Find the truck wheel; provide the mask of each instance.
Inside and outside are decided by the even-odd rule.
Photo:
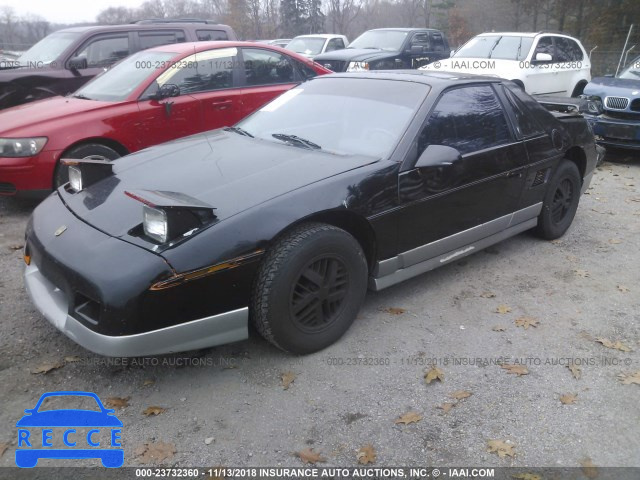
[[[252,320],[260,334],[273,345],[288,352],[299,354],[311,353],[329,346],[341,337],[354,321],[366,294],[368,270],[365,256],[357,240],[345,231],[332,225],[317,223],[308,223],[296,227],[276,241],[263,260],[257,273],[252,292],[251,313]]]
[[[82,159],[86,159],[91,158],[113,160],[120,158],[120,154],[111,148],[101,144],[90,143],[86,144],[80,145],[69,150],[62,154],[61,158]],[[56,189],[65,184],[69,181],[68,167],[58,163],[54,173],[54,177],[53,188]]]
[[[552,240],[561,237],[567,230],[572,222],[578,207],[581,187],[581,180],[579,171],[575,163],[568,160],[562,160],[550,182],[544,198],[542,210],[538,218],[538,224],[534,232],[540,237],[548,240]]]

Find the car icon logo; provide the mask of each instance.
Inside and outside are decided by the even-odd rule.
[[[54,233],[54,235],[57,237],[61,235],[67,230],[67,226],[65,225],[61,225]]]
[[[17,422],[18,432],[18,447],[15,453],[16,466],[23,468],[34,468],[40,459],[100,459],[104,467],[115,468],[122,466],[124,462],[124,451],[120,442],[122,422],[114,415],[114,410],[105,408],[96,393],[77,391],[58,391],[43,394],[34,408],[25,410],[25,415]],[[68,401],[63,397],[73,397],[89,403],[92,409],[55,409],[47,410],[43,403],[53,397],[62,397],[56,400]]]

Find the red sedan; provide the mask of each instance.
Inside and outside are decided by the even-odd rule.
[[[69,97],[56,97],[0,111],[0,194],[9,195],[46,192],[68,182],[67,168],[59,163],[60,158],[98,158],[111,160],[156,144],[208,130],[232,125],[286,90],[312,77],[332,72],[299,55],[274,46],[243,42],[197,42],[166,45],[136,53],[96,78]]]

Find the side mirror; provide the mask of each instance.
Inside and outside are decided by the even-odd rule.
[[[425,51],[425,47],[421,45],[411,45],[410,50],[410,54],[423,54]]]
[[[535,61],[538,62],[548,62],[552,61],[552,57],[551,55],[547,53],[540,52],[535,55]]]
[[[180,89],[177,85],[173,84],[165,84],[158,89],[155,94],[153,94],[150,98],[154,100],[160,100],[172,97],[176,97],[180,95]]]
[[[461,160],[462,156],[460,152],[456,149],[448,146],[440,145],[429,145],[420,156],[417,161],[415,166],[416,168],[433,167],[445,167],[453,164]]]
[[[70,59],[68,63],[68,68],[71,70],[75,71],[79,70],[86,69],[88,68],[88,64],[87,59],[85,56],[78,56]]]

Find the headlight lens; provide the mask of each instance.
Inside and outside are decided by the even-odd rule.
[[[47,141],[47,137],[36,137],[34,138],[0,138],[0,157],[7,157],[11,158],[24,157],[28,157],[36,155],[43,149]]]
[[[153,239],[162,244],[166,243],[168,239],[168,219],[165,211],[151,207],[147,205],[144,205],[143,210],[143,226],[145,235]]]
[[[357,62],[350,62],[346,71],[349,72],[366,71],[370,69],[369,67],[369,63],[367,62],[361,62],[355,61]]]
[[[70,187],[76,192],[82,191],[83,187],[81,170],[78,168],[70,165],[69,170],[69,179]]]
[[[587,107],[588,111],[592,114],[599,115],[603,113],[603,105],[601,97],[592,95],[586,95],[584,94],[579,97],[587,100]]]

